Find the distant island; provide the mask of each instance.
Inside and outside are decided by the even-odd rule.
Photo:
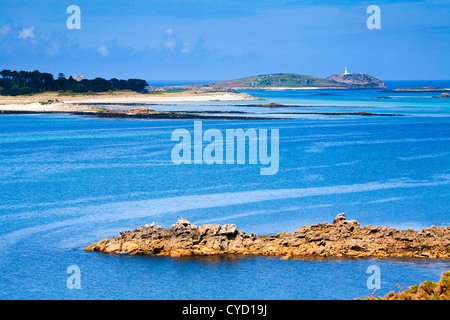
[[[359,73],[346,73],[338,75],[332,75],[324,79],[316,77],[291,73],[277,73],[275,74],[269,74],[253,76],[232,80],[223,81],[206,84],[200,84],[176,86],[168,86],[159,88],[151,87],[148,89],[156,91],[161,90],[195,90],[203,92],[210,91],[254,90],[279,90],[312,89],[383,89],[387,88],[383,81],[367,74]]]
[[[121,80],[114,78],[108,80],[98,77],[91,80],[76,76],[75,78],[71,76],[66,78],[63,73],[59,73],[58,79],[54,79],[53,75],[49,73],[43,73],[36,70],[31,72],[25,71],[13,71],[4,69],[0,73],[0,95],[9,96],[25,95],[55,91],[73,93],[85,93],[98,92],[119,91],[126,90],[138,92],[143,92],[148,85],[147,81],[140,79],[135,79]]]

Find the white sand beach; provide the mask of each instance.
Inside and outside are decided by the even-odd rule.
[[[81,111],[86,112],[96,112],[90,107],[84,106],[80,106],[75,104],[69,103],[60,103],[60,102],[49,104],[42,104],[38,102],[33,102],[31,103],[18,103],[4,104],[0,104],[0,111],[7,111],[12,112],[16,111],[21,112],[77,112]]]
[[[188,102],[211,101],[234,101],[257,100],[250,95],[242,93],[219,92],[209,93],[198,93],[189,91],[187,92],[179,92],[173,93],[169,92],[149,94],[142,94],[130,92],[121,93],[103,93],[87,95],[61,95],[57,93],[46,93],[29,96],[0,96],[0,111],[6,111],[10,112],[17,111],[22,112],[26,111],[35,112],[75,112],[79,111],[86,112],[95,112],[95,108],[87,105],[92,104],[115,104],[119,105],[124,104],[150,104],[165,103]]]
[[[249,95],[241,93],[210,93],[188,94],[158,94],[134,96],[122,97],[106,97],[79,99],[81,98],[73,99],[62,99],[66,103],[74,102],[79,103],[115,103],[119,104],[124,103],[160,103],[183,102],[217,101],[232,101],[255,100],[255,98]]]

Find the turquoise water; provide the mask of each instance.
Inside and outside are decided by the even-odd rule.
[[[225,110],[236,116],[243,116],[242,112],[249,116],[256,117],[263,117],[305,119],[324,119],[326,115],[309,114],[312,113],[353,113],[362,111],[377,114],[397,114],[420,117],[447,117],[450,110],[449,99],[433,98],[442,92],[390,92],[386,90],[375,89],[377,90],[308,90],[286,91],[258,91],[250,90],[242,92],[259,97],[265,100],[235,102],[223,101],[188,103],[167,103],[160,105],[149,105],[152,109],[160,111],[180,111],[196,113],[194,111],[221,111]],[[386,81],[389,89],[403,88],[407,87],[412,88],[426,86],[445,88],[450,88],[450,81]],[[288,107],[268,109],[264,107],[249,106],[269,103],[274,102],[288,106]],[[326,117],[333,120],[337,117]],[[220,116],[220,112],[213,115]]]
[[[449,199],[450,187],[450,100],[430,98],[435,93],[392,93],[373,90],[329,92],[337,95],[316,95],[323,91],[282,92],[260,91],[250,93],[271,102],[295,105],[289,112],[340,110],[345,112],[402,113],[404,117],[360,117],[356,116],[300,115],[291,120],[232,121],[222,120],[203,121],[203,129],[280,129],[280,170],[273,176],[260,176],[261,165],[173,165],[170,155],[175,142],[170,140],[172,131],[180,127],[193,131],[193,120],[124,120],[62,115],[0,115],[0,299],[351,299],[372,293],[366,284],[368,265],[378,265],[381,271],[381,295],[395,289],[396,282],[405,287],[427,280],[437,280],[442,272],[450,269],[450,262],[441,260],[363,259],[311,259],[283,261],[275,257],[174,259],[165,257],[135,257],[84,252],[84,247],[103,238],[116,236],[120,230],[128,230],[152,222],[168,228],[181,216],[196,224],[211,223],[236,223],[239,229],[260,234],[294,231],[302,226],[332,220],[339,212],[345,212],[348,219],[357,219],[362,225],[391,226],[403,229],[450,225]],[[244,108],[229,102],[178,104],[159,108]],[[67,288],[67,267],[77,265],[81,272],[81,290]],[[266,114],[285,110],[247,107],[249,111]],[[373,99],[374,96],[391,96],[391,99]]]

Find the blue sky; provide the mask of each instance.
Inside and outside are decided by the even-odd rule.
[[[240,0],[161,0],[157,1],[89,0],[22,0],[12,1],[0,0],[0,69],[36,70],[73,75],[78,74],[90,77],[142,78],[148,80],[212,80],[231,79],[259,74],[289,72],[323,77],[342,72],[346,65],[350,72],[363,72],[385,80],[420,80],[425,79],[450,80],[450,1],[340,1],[338,5],[334,1]],[[66,8],[71,5],[78,5],[81,10],[81,30],[68,30]],[[378,5],[381,10],[381,30],[369,30],[365,24],[370,15],[365,12],[369,5]]]

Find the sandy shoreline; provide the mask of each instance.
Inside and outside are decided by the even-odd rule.
[[[151,109],[151,105],[182,102],[221,101],[238,101],[261,100],[244,93],[225,92],[203,93],[190,91],[186,92],[170,92],[147,94],[142,94],[131,92],[68,95],[55,93],[47,93],[30,96],[0,96],[0,115],[54,113],[77,115],[84,115],[105,118],[163,119],[215,119],[246,120],[263,120],[271,118],[240,114],[228,114],[219,110],[213,113],[209,112],[194,112],[158,111]],[[134,107],[122,109],[120,107]]]
[[[120,106],[122,104],[152,104],[165,103],[215,101],[248,101],[257,99],[248,94],[227,92],[207,93],[198,93],[191,91],[174,93],[168,92],[161,93],[143,94],[132,92],[108,93],[69,95],[54,93],[49,93],[37,94],[29,96],[0,96],[0,112],[6,113],[17,112],[30,112],[35,113],[39,112],[70,113],[79,112],[96,114],[100,110],[93,105],[98,104],[116,104]]]
[[[54,103],[46,105],[47,104],[41,104],[37,102],[31,102],[33,103],[13,104],[4,104],[0,105],[0,111],[6,111],[31,112],[35,113],[36,112],[59,112],[63,113],[70,112],[95,112],[92,107],[83,106],[79,106],[75,104],[67,103]]]
[[[170,92],[142,94],[134,92],[121,92],[103,93],[81,94],[61,94],[52,92],[32,95],[28,96],[0,96],[0,108],[4,109],[4,105],[22,105],[26,108],[30,108],[29,104],[45,103],[51,100],[67,104],[72,104],[81,103],[85,104],[92,103],[115,103],[119,104],[128,103],[140,103],[144,104],[151,103],[190,102],[213,101],[238,101],[259,100],[250,95],[244,93],[224,92],[200,93],[193,91],[186,91],[184,92]]]
[[[110,97],[112,98],[104,97],[98,98],[76,99],[65,99],[61,101],[68,103],[72,102],[81,103],[115,103],[119,104],[124,103],[163,103],[180,102],[225,101],[238,101],[257,100],[249,95],[237,93],[211,94],[203,93],[202,94],[190,95],[148,95],[137,97]]]
[[[211,111],[173,111],[161,109],[157,111],[152,109],[152,105],[161,105],[182,102],[239,101],[262,100],[244,93],[227,92],[201,93],[193,91],[169,92],[146,94],[141,94],[133,92],[86,94],[71,95],[71,94],[46,93],[29,96],[0,96],[0,114],[54,113],[61,113],[79,115],[91,115],[101,117],[129,118],[186,119],[229,119],[238,120],[243,119],[270,120],[282,118],[256,116],[250,112],[236,111],[232,112],[219,110]],[[308,112],[284,113],[282,114],[309,115],[358,116],[403,116],[399,114],[375,114],[362,111],[360,112]],[[268,104],[250,104],[245,106],[274,108],[279,107],[293,107],[293,106],[270,103]]]

